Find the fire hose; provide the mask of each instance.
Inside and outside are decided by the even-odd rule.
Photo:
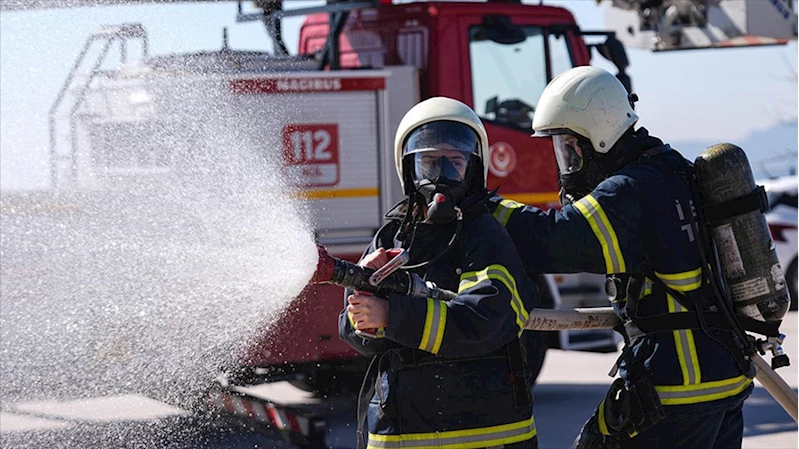
[[[331,283],[344,287],[372,293],[379,296],[386,296],[390,294],[400,294],[415,297],[449,300],[455,297],[456,293],[437,287],[434,283],[422,280],[418,275],[405,271],[396,271],[406,260],[402,252],[379,270],[373,270],[329,255],[323,246],[318,246],[319,259],[316,270],[309,283]],[[529,317],[523,326],[524,330],[549,331],[601,329],[611,329],[621,324],[618,317],[610,306],[598,308],[550,309],[536,308],[529,312]],[[762,357],[755,353],[750,356],[756,368],[756,378],[767,391],[794,420],[799,422],[797,394],[769,365]]]

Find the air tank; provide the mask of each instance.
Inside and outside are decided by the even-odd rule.
[[[790,299],[784,274],[778,259],[765,216],[759,209],[737,215],[709,224],[710,236],[717,247],[722,271],[730,290],[737,314],[764,322],[780,321],[789,309]],[[757,187],[745,152],[738,146],[728,143],[722,143],[706,148],[694,162],[702,201],[706,211],[708,207],[752,193]]]

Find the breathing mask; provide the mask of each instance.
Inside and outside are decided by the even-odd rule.
[[[480,144],[477,135],[471,127],[461,123],[452,121],[435,121],[421,126],[410,133],[403,148],[403,161],[406,165],[406,171],[410,176],[413,188],[423,197],[428,206],[427,222],[436,224],[447,223],[456,219],[459,213],[458,206],[468,193],[475,165],[471,160],[479,152]]]
[[[572,203],[589,194],[601,182],[607,177],[606,173],[599,160],[599,155],[593,149],[590,141],[584,137],[571,134],[553,134],[553,144],[559,169],[560,201],[563,206]]]

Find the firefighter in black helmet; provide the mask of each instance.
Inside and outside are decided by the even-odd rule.
[[[369,448],[427,447],[450,448],[538,448],[528,374],[519,337],[530,310],[535,306],[537,292],[527,276],[508,234],[487,210],[486,161],[488,149],[486,132],[478,116],[465,103],[438,96],[419,103],[406,114],[399,127],[395,142],[396,168],[407,198],[387,213],[388,222],[378,232],[359,264],[375,269],[384,266],[398,250],[408,251],[410,259],[404,268],[441,288],[458,293],[454,299],[446,301],[400,295],[382,298],[348,290],[345,305],[339,320],[340,337],[363,355],[373,357],[360,399],[359,415],[359,444],[367,443]]]
[[[512,236],[527,268],[537,272],[587,272],[607,274],[606,293],[625,327],[626,345],[616,366],[621,374],[573,444],[576,449],[615,448],[678,449],[740,448],[743,434],[742,403],[752,390],[753,366],[743,355],[739,340],[720,322],[712,322],[714,299],[703,286],[703,263],[693,230],[693,193],[684,175],[690,163],[668,145],[649,135],[645,128],[633,129],[638,117],[632,106],[633,99],[615,76],[599,68],[579,67],[565,71],[551,81],[542,93],[533,120],[534,135],[552,136],[560,174],[562,209],[547,212],[498,197],[491,198],[495,215]]]

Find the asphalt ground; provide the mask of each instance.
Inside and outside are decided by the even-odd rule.
[[[110,392],[106,395],[57,401],[47,399],[48,391],[40,392],[34,401],[18,400],[11,402],[0,397],[0,447],[10,449],[35,448],[80,448],[84,449],[139,448],[168,449],[199,448],[212,449],[277,448],[296,447],[259,428],[248,428],[245,421],[223,419],[191,413],[137,393],[134,388],[130,393]],[[618,355],[550,350],[535,390],[535,415],[541,449],[566,449],[604,395],[611,381],[606,373]],[[299,390],[283,381],[252,388],[252,393],[277,402],[312,404],[326,419],[325,447],[333,448],[351,448],[355,446],[355,398],[350,394],[321,398]],[[797,425],[756,380],[756,388],[744,407],[745,425],[743,447],[749,449],[784,449],[797,448]],[[791,312],[784,320],[782,330],[787,336],[783,347],[795,366],[781,368],[777,371],[796,392],[799,382],[797,368],[797,312]]]

